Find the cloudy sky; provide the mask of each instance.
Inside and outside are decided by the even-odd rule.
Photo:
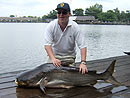
[[[51,11],[56,8],[57,4],[62,2],[66,2],[70,4],[72,10],[76,9],[77,8],[83,8],[85,11],[85,8],[88,8],[93,5],[97,3],[103,5],[103,10],[104,12],[108,10],[111,10],[117,8],[121,11],[123,11],[130,10],[130,0],[0,0],[0,17],[7,17],[11,15],[24,16],[40,16],[40,17],[44,15],[45,15]]]

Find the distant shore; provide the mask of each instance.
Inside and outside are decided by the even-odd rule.
[[[130,25],[130,22],[102,22],[96,21],[98,22],[76,22],[79,24],[86,24],[99,25]]]
[[[79,24],[88,24],[92,25],[90,24],[95,25],[130,25],[130,21],[129,23],[123,22],[76,22]],[[50,23],[48,22],[0,22],[1,23]]]

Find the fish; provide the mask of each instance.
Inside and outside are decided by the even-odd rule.
[[[113,60],[109,67],[103,72],[98,74],[96,70],[87,70],[89,71],[85,74],[81,74],[79,71],[79,67],[66,66],[56,67],[52,64],[50,63],[46,63],[39,66],[35,68],[22,73],[16,76],[16,81],[15,81],[18,87],[39,87],[45,94],[46,92],[46,88],[69,88],[82,86],[86,86],[90,85],[92,86],[96,84],[97,82],[97,80],[103,80],[112,84],[117,85],[121,85],[121,83],[116,80],[113,76],[116,60]]]
[[[130,55],[130,52],[124,52],[125,54]]]

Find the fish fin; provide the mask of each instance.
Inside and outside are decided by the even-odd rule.
[[[130,55],[130,52],[124,52],[125,54]]]
[[[42,92],[43,90],[44,94],[46,94],[45,89],[46,89],[45,86],[47,83],[48,82],[46,77],[41,79],[39,85]]]
[[[107,82],[108,82],[115,85],[121,85],[121,83],[116,80],[112,75],[113,75],[115,66],[116,60],[112,61],[112,62],[109,67],[108,67],[104,73],[102,73],[103,79],[104,80]]]
[[[106,80],[105,81],[112,84],[116,85],[120,85],[121,87],[122,84],[116,80],[112,75],[111,77],[110,77]]]
[[[41,83],[40,86],[41,91],[45,92],[43,93],[46,94],[45,88],[46,90],[45,85],[44,87]]]
[[[111,75],[115,72],[114,71],[116,60],[112,61],[112,62],[108,68],[106,69],[105,73],[108,73],[108,71],[111,76],[113,76]]]

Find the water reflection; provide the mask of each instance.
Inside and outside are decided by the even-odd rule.
[[[17,88],[16,90],[17,98],[44,98],[42,97],[47,98],[96,98],[104,96],[111,94],[111,90],[113,89],[112,87],[105,89],[101,90],[103,91],[96,89],[95,87],[91,87],[89,86],[87,87],[76,87],[69,89],[47,89],[46,92],[47,94],[46,95],[38,89],[31,89]]]
[[[96,88],[92,86],[80,87],[76,87],[68,89],[53,89],[47,88],[46,90],[46,94],[43,93],[40,89],[36,88],[16,88],[16,94],[17,98],[99,98],[103,97],[108,98],[108,97],[105,96],[109,96],[109,98],[113,98],[113,97],[116,98],[116,95],[118,98],[118,92],[125,91],[129,89],[125,86],[116,86],[110,85],[112,86],[107,86],[102,88],[98,87],[100,88]],[[126,98],[128,98],[127,96]]]

